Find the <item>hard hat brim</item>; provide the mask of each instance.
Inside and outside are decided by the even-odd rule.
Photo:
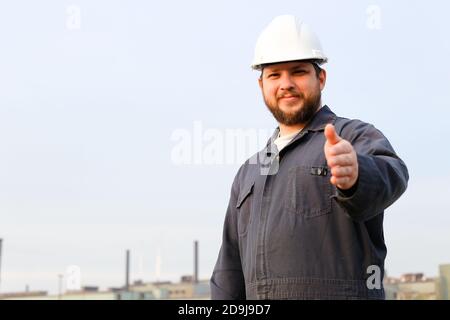
[[[322,65],[328,62],[327,58],[322,59],[318,59],[314,57],[311,58],[299,59],[280,61],[269,62],[261,64],[255,65],[251,65],[252,70],[260,71],[265,67],[271,65],[283,63],[294,62],[308,62],[315,63],[320,67],[322,68]]]

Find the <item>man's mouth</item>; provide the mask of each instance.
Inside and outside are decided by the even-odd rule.
[[[299,96],[295,95],[287,95],[280,97],[279,100],[284,100],[289,101],[299,99]]]

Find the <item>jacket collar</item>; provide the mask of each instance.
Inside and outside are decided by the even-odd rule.
[[[313,132],[319,131],[323,131],[326,125],[330,123],[334,124],[336,120],[336,114],[332,112],[330,108],[326,105],[325,105],[319,109],[310,121],[292,140],[289,144],[290,144],[302,137],[305,134],[310,131]],[[278,136],[280,130],[278,126],[274,132],[272,136],[267,143],[266,147],[270,150],[276,150],[276,146],[273,142]]]
[[[330,108],[326,105],[323,106],[323,107],[318,110],[311,120],[305,127],[302,131],[323,131],[326,125],[327,124],[332,123],[334,124],[336,120],[336,114],[332,112]]]

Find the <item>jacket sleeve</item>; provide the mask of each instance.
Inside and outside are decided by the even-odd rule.
[[[342,137],[351,143],[357,155],[358,165],[358,178],[356,187],[350,195],[346,192],[338,190],[335,196],[338,202],[355,221],[365,221],[370,219],[376,215],[381,213],[398,199],[406,189],[409,177],[407,168],[405,164],[396,154],[386,137],[372,125],[357,120],[353,120],[345,123],[340,131]]]
[[[246,299],[245,288],[245,283],[242,268],[239,250],[236,214],[236,205],[239,191],[237,175],[233,183],[231,194],[224,222],[222,243],[217,261],[210,281],[211,291],[211,298],[214,300]]]

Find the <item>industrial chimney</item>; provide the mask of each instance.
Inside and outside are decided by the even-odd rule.
[[[193,283],[198,283],[198,242],[196,239],[194,242],[194,268]]]
[[[130,250],[126,250],[126,277],[125,290],[128,291],[129,291],[129,279],[130,267],[129,269],[130,263]]]

